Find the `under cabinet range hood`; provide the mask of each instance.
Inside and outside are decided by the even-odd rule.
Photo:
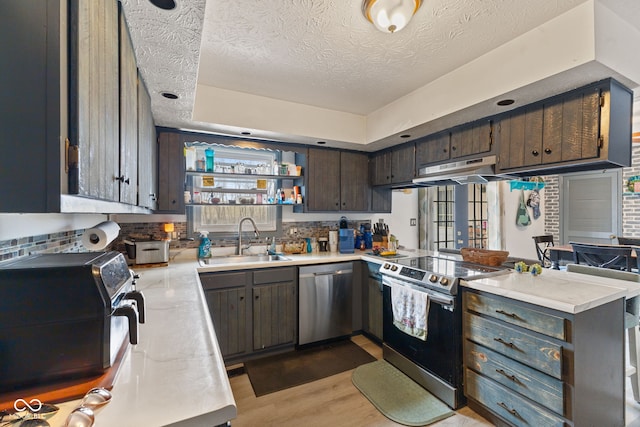
[[[476,159],[465,160],[432,166],[424,167],[419,169],[418,177],[412,181],[415,184],[423,186],[430,186],[456,184],[483,184],[492,181],[513,179],[513,177],[505,175],[499,175],[495,174],[496,156],[492,155]]]

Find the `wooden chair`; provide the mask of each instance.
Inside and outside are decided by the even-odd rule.
[[[624,324],[627,331],[628,341],[629,362],[631,366],[627,368],[625,374],[630,377],[634,400],[640,403],[640,378],[638,370],[640,363],[640,333],[638,329],[640,322],[640,297],[635,297],[626,300],[625,305]],[[606,268],[602,268],[584,265],[567,264],[567,272],[572,272],[616,279],[634,282],[640,282],[640,274],[626,271],[622,271]]]
[[[570,242],[573,249],[574,264],[585,264],[596,267],[604,268],[608,268],[626,271],[632,271],[633,264],[632,255],[633,247],[625,246],[615,246],[579,243]]]
[[[538,260],[542,266],[547,267],[551,266],[551,260],[549,256],[548,248],[554,246],[554,240],[553,235],[542,235],[538,236],[532,236],[535,244]]]

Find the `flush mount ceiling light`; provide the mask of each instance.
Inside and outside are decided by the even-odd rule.
[[[362,11],[364,15],[378,30],[388,33],[393,33],[402,30],[409,22],[421,5],[422,0],[364,0],[362,7]]]

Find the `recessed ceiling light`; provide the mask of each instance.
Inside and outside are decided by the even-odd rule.
[[[399,138],[406,138],[404,139],[411,137],[411,135],[409,134],[404,134],[399,136],[401,137]]]
[[[155,6],[162,9],[167,10],[171,10],[175,8],[176,4],[175,0],[150,0],[151,3]]]
[[[502,106],[507,106],[513,104],[515,101],[512,99],[505,99],[497,102],[497,105]]]
[[[242,135],[251,135],[251,132],[245,131],[241,132]]]
[[[178,95],[175,94],[170,92],[162,92],[161,95],[166,98],[168,99],[172,99],[173,100],[178,99]]]
[[[322,145],[326,144],[326,141],[317,141],[316,143],[320,145]]]

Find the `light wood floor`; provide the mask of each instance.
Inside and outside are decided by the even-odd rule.
[[[401,425],[386,418],[355,388],[351,381],[351,370],[307,384],[291,388],[256,398],[247,375],[243,374],[229,379],[238,409],[238,417],[232,421],[232,427],[279,426],[301,426],[306,427],[325,426],[384,427]],[[493,425],[467,407],[463,407],[453,416],[431,425],[435,427],[477,427]],[[640,427],[640,403],[633,401],[629,385],[627,395],[627,427]],[[381,347],[359,334],[351,339],[378,359],[382,358]]]

